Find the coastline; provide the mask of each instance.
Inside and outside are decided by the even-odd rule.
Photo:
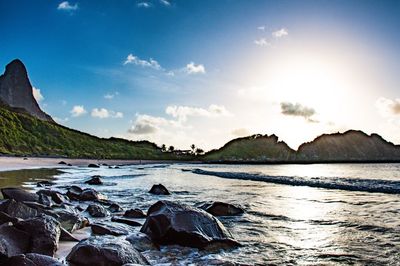
[[[79,167],[87,166],[91,164],[124,165],[147,164],[162,164],[181,163],[184,161],[168,160],[125,160],[103,159],[87,159],[63,158],[30,157],[4,156],[0,156],[0,172],[5,171],[9,171],[27,169],[50,168],[64,168],[69,166],[58,163],[62,161],[73,166],[81,166]],[[202,162],[196,161],[185,161],[185,163],[190,163],[197,164]]]

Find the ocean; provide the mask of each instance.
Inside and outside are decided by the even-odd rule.
[[[165,246],[159,251],[144,251],[144,256],[154,265],[223,265],[231,263],[249,265],[400,265],[400,164],[323,164],[301,165],[228,165],[202,164],[154,164],[143,165],[122,166],[118,169],[109,169],[106,165],[99,168],[73,167],[65,168],[55,178],[58,187],[62,188],[72,184],[87,187],[83,182],[93,175],[101,175],[105,184],[94,188],[125,208],[139,208],[145,211],[158,200],[165,199],[181,202],[192,205],[208,201],[222,201],[241,206],[245,211],[244,215],[218,218],[243,246],[235,249],[213,252],[175,246]],[[168,196],[157,196],[147,193],[152,184],[164,184],[172,193]],[[35,189],[36,180],[24,180],[23,187]]]

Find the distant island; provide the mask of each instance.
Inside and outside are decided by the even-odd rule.
[[[255,135],[232,140],[219,149],[212,150],[204,154],[200,154],[169,150],[148,141],[133,141],[117,138],[100,138],[58,124],[47,114],[42,111],[33,96],[32,87],[25,66],[20,60],[16,59],[7,65],[4,74],[0,76],[0,154],[12,156],[34,156],[80,158],[113,159],[198,160],[215,163],[304,163],[343,162],[400,162],[400,146],[387,141],[377,134],[368,135],[361,131],[350,130],[343,133],[325,134],[318,137],[312,141],[301,145],[297,151],[290,148],[285,142],[279,141],[276,135]]]

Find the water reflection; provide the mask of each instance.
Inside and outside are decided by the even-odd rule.
[[[26,170],[18,170],[12,171],[0,172],[0,188],[7,187],[15,187],[24,186],[29,190],[32,184],[39,181],[46,180],[53,180],[55,176],[62,173],[60,170],[54,169],[28,169]]]

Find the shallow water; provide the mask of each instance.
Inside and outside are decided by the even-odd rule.
[[[396,189],[400,180],[400,164],[353,164],[313,165],[202,165],[175,164],[169,165],[125,166],[118,169],[98,168],[72,168],[64,169],[65,173],[59,174],[57,182],[60,187],[75,184],[86,187],[83,183],[89,176],[97,174],[102,175],[106,185],[93,187],[126,208],[140,208],[145,210],[159,199],[175,200],[189,204],[218,200],[240,205],[247,211],[244,215],[235,217],[220,217],[221,222],[231,231],[236,240],[244,244],[241,248],[213,253],[175,246],[162,248],[161,252],[145,252],[144,254],[153,264],[174,265],[187,265],[191,263],[203,265],[213,265],[231,262],[252,265],[263,265],[267,264],[286,265],[400,265],[400,193],[384,193],[352,190],[346,190],[336,184],[353,184],[378,187],[384,185]],[[173,194],[169,196],[155,196],[147,193],[151,186],[162,182]],[[274,182],[282,177],[292,181],[282,184]],[[34,188],[34,181],[25,181],[23,186]],[[307,185],[313,180],[330,186]],[[244,174],[248,177],[257,177],[256,181],[238,178]],[[206,172],[198,174],[191,172],[196,168]],[[301,184],[295,180],[306,180]],[[216,176],[223,173],[223,178]]]

